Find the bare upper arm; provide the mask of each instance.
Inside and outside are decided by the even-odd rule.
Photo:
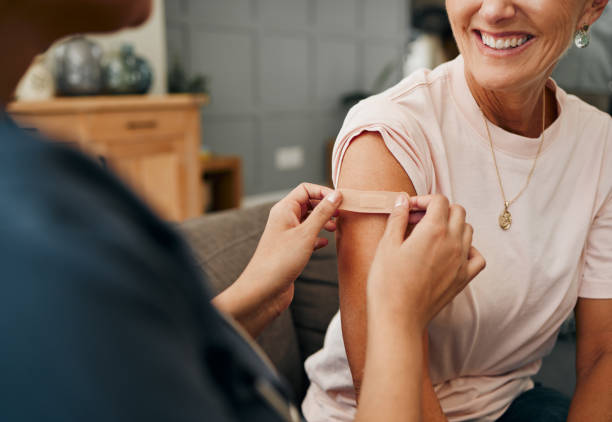
[[[377,245],[384,231],[387,216],[383,215],[342,212],[338,219],[337,245],[338,253],[340,303],[344,341],[355,385],[359,388],[365,362],[366,326],[366,280]],[[380,133],[365,132],[353,140],[346,152],[339,174],[338,187],[365,190],[405,191],[412,195],[416,195],[412,182],[399,163],[386,147]]]
[[[587,374],[601,356],[606,353],[612,353],[612,299],[589,299],[579,298],[576,308],[577,336],[577,353],[576,366],[578,378]]]

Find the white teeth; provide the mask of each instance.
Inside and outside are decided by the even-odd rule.
[[[499,38],[497,39],[492,36],[487,34],[481,33],[483,43],[488,46],[492,48],[500,50],[514,48],[524,44],[528,39],[527,35],[520,38]]]

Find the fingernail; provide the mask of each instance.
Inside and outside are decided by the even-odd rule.
[[[340,193],[337,191],[335,191],[325,197],[325,199],[336,205],[339,202],[340,198]]]
[[[407,195],[403,194],[400,194],[397,198],[395,203],[395,207],[404,207],[408,206],[408,200]]]

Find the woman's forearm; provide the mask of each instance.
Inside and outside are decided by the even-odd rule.
[[[447,420],[443,412],[429,376],[429,342],[427,330],[423,336],[423,369],[422,398],[423,420],[429,422],[446,422]]]
[[[255,339],[263,330],[268,325],[282,312],[281,306],[277,306],[281,295],[273,294],[259,287],[255,276],[246,271],[234,283],[225,290],[219,294],[212,300],[212,304],[220,311],[230,316],[235,320]],[[287,293],[292,295],[292,291]]]
[[[608,422],[612,416],[612,353],[607,353],[602,355],[588,371],[578,378],[576,390],[571,404],[568,422],[590,421],[593,422]]]
[[[423,420],[429,422],[448,422],[443,412],[429,376],[424,375],[422,384],[423,388],[422,396]],[[424,374],[429,369],[425,365],[424,370]]]
[[[368,322],[368,334],[366,360],[356,419],[357,422],[370,421],[375,420],[413,422],[421,421],[421,391],[423,372],[423,360],[421,328],[417,325],[412,326],[403,324],[396,319],[387,321],[375,320]]]

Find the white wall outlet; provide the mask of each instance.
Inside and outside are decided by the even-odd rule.
[[[289,147],[285,147],[277,148],[275,152],[275,166],[277,170],[293,170],[298,169],[304,166],[304,151],[302,147],[298,146],[293,146]]]

